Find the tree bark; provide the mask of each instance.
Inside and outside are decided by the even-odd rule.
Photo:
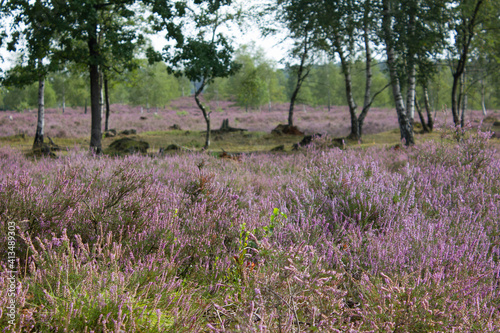
[[[108,79],[106,75],[104,75],[104,82],[105,102],[106,109],[105,118],[105,131],[107,131],[109,130],[109,126],[110,106],[109,91],[108,86]]]
[[[36,131],[33,145],[33,149],[42,147],[44,140],[44,101],[45,81],[45,77],[41,75],[39,79],[38,98],[38,112],[37,127]]]
[[[309,73],[309,69],[306,69],[306,61],[308,56],[309,50],[309,44],[309,39],[307,31],[304,38],[304,45],[300,62],[299,67],[297,71],[297,81],[296,86],[292,94],[290,101],[289,113],[288,118],[288,126],[294,126],[293,120],[294,108],[295,103],[299,92],[302,85]]]
[[[377,92],[373,97],[371,96],[372,76],[373,76],[371,67],[372,59],[369,34],[371,20],[370,15],[370,1],[368,0],[365,3],[364,15],[363,26],[364,33],[363,34],[365,50],[366,57],[365,72],[365,76],[366,80],[365,85],[365,93],[364,97],[363,108],[358,118],[358,124],[359,140],[362,136],[362,131],[364,120],[370,110],[373,100],[378,94]]]
[[[387,57],[387,64],[389,69],[393,95],[397,113],[401,136],[401,140],[405,142],[405,145],[414,145],[414,138],[412,128],[407,113],[402,96],[399,77],[397,72],[397,68],[395,56],[393,36],[392,37],[393,31],[391,25],[392,17],[390,5],[390,0],[383,0],[383,23],[382,21]]]
[[[467,107],[468,97],[466,89],[466,72],[465,69],[462,75],[460,86],[460,98],[459,98],[461,106],[461,117],[460,122],[462,129],[465,125],[465,115]]]
[[[487,112],[485,104],[485,89],[484,80],[481,80],[481,104],[483,116],[486,116],[487,114]]]
[[[351,121],[351,132],[349,137],[355,140],[359,140],[360,136],[358,123],[358,119],[356,113],[357,106],[353,96],[352,87],[351,65],[344,53],[341,46],[341,42],[339,34],[336,34],[335,39],[335,47],[341,61],[341,66],[344,77],[345,85],[346,100],[348,105]]]
[[[101,141],[102,137],[101,128],[102,119],[101,112],[101,87],[100,82],[99,59],[99,48],[97,38],[97,28],[89,36],[88,44],[90,59],[89,69],[90,75],[91,105],[91,129],[90,150],[97,154],[101,154],[102,150]]]
[[[426,82],[423,87],[424,99],[424,105],[426,110],[427,118],[427,126],[429,131],[432,132],[433,130],[434,121],[433,118],[430,106],[430,104],[428,92],[428,88]]]
[[[422,113],[422,111],[419,104],[417,99],[415,97],[415,107],[419,116],[419,117],[423,130],[424,133],[428,133],[429,131],[429,130],[424,117]]]
[[[477,0],[473,13],[468,22],[466,23],[466,18],[462,19],[463,28],[462,32],[463,36],[462,37],[460,54],[459,59],[457,65],[454,70],[452,69],[453,82],[451,95],[452,111],[453,120],[456,127],[460,124],[459,110],[460,106],[460,100],[457,91],[460,83],[461,77],[465,69],[469,52],[470,45],[474,34],[474,30],[479,10],[484,0]]]
[[[204,77],[199,88],[195,93],[195,99],[196,103],[202,112],[204,118],[206,123],[206,129],[207,127],[204,149],[208,149],[210,145],[210,141],[211,131],[210,125],[211,121],[210,120],[210,116],[211,112],[207,112],[206,108],[200,100],[199,97],[203,90],[205,85],[205,79]]]
[[[409,119],[412,128],[413,124],[415,115],[416,88],[416,69],[415,48],[411,40],[413,38],[415,38],[415,14],[413,6],[407,15],[409,15],[408,30],[410,41],[407,46],[408,52],[406,61],[408,66],[407,71],[407,98],[406,109]]]

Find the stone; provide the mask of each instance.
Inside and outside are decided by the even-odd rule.
[[[271,149],[271,152],[280,152],[285,150],[285,146],[284,145],[280,145],[280,146],[275,147]]]
[[[168,128],[171,130],[181,130],[181,128],[178,124],[174,124]]]
[[[106,151],[107,154],[114,155],[124,155],[137,153],[146,154],[149,147],[149,145],[147,142],[130,138],[122,138],[112,142]]]
[[[300,135],[304,135],[304,133],[299,130],[296,126],[291,126],[283,124],[280,124],[270,132],[273,134],[282,135],[295,135],[299,136]]]
[[[104,132],[104,137],[114,137],[118,134],[117,133],[116,129],[110,129]]]
[[[125,130],[119,133],[122,135],[133,135],[137,134],[137,131],[134,129],[128,129],[130,130]]]

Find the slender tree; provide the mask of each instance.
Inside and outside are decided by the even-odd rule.
[[[400,1],[388,0],[382,0],[382,13],[381,38],[385,46],[387,58],[387,66],[390,74],[392,89],[402,138],[408,146],[414,143],[413,132],[413,121],[415,112],[416,88],[418,75],[425,72],[425,68],[428,64],[430,55],[435,54],[437,49],[442,49],[447,36],[444,27],[448,18],[447,14],[448,0],[436,0],[432,1],[420,0],[404,0]],[[404,98],[404,88],[406,88],[406,104]]]
[[[462,81],[468,59],[471,49],[472,40],[477,31],[477,28],[481,21],[481,10],[487,0],[458,0],[458,6],[454,9],[455,19],[451,21],[451,27],[455,32],[455,40],[451,51],[452,57],[450,67],[452,72],[453,82],[451,93],[451,106],[453,119],[455,126],[461,125],[460,116],[460,106],[462,103],[462,96],[464,95],[459,93],[459,87]]]
[[[232,3],[229,1],[212,1],[204,3],[203,1],[195,1],[196,7],[191,10],[193,14],[192,18],[196,23],[198,32],[196,36],[192,37],[186,37],[179,33],[176,37],[176,44],[172,51],[167,47],[164,54],[164,58],[169,67],[169,70],[179,76],[184,75],[193,82],[199,83],[196,88],[194,97],[197,105],[200,109],[206,123],[206,138],[204,148],[207,149],[210,145],[211,120],[210,118],[211,112],[207,106],[201,101],[201,95],[205,87],[217,78],[227,77],[235,73],[241,67],[233,59],[233,49],[225,36],[218,32],[220,28],[231,16],[222,13],[221,8]],[[154,61],[154,52],[150,51],[151,57]]]
[[[412,127],[411,121],[406,109],[401,89],[401,83],[397,68],[396,47],[396,43],[393,24],[394,20],[394,14],[395,10],[391,0],[382,0],[383,16],[382,24],[383,32],[383,38],[385,43],[387,59],[387,65],[389,69],[390,76],[393,95],[397,113],[401,136],[401,140],[404,140],[406,145],[410,145],[414,144],[413,128]]]
[[[4,81],[5,85],[25,86],[38,81],[38,109],[37,126],[34,139],[33,148],[39,148],[43,145],[44,139],[45,109],[44,101],[45,89],[45,78],[50,71],[55,69],[57,65],[57,61],[53,54],[54,43],[57,38],[55,22],[52,19],[55,13],[54,9],[49,7],[41,0],[33,1],[7,1],[2,5],[2,10],[11,14],[14,23],[13,27],[12,37],[8,44],[9,51],[22,51],[22,55],[19,59],[18,63],[14,68],[7,72]]]

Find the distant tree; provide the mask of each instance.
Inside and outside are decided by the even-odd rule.
[[[164,58],[170,71],[178,76],[183,75],[193,82],[199,82],[194,95],[195,100],[202,113],[206,123],[206,138],[204,146],[206,150],[210,145],[210,135],[211,129],[210,116],[211,112],[200,99],[202,93],[206,86],[213,82],[217,78],[222,78],[227,77],[235,73],[240,67],[233,59],[233,49],[225,36],[218,32],[219,28],[228,20],[233,18],[231,14],[222,14],[221,7],[229,5],[232,1],[211,1],[207,2],[199,0],[195,1],[196,7],[191,10],[192,18],[196,25],[197,35],[193,37],[184,37],[180,31],[176,36],[176,45],[172,47],[167,46],[164,53]],[[150,52],[154,57],[154,52]]]
[[[17,65],[6,73],[4,84],[22,87],[38,81],[38,109],[37,126],[34,139],[33,148],[38,148],[42,146],[44,141],[45,105],[45,82],[47,74],[54,69],[57,63],[53,54],[54,41],[56,40],[54,17],[54,10],[40,0],[32,1],[28,1],[11,0],[3,2],[1,8],[3,12],[7,11],[11,14],[14,23],[13,27],[12,37],[8,44],[8,51],[22,51]]]
[[[326,63],[317,66],[312,69],[309,79],[313,88],[312,89],[313,105],[323,105],[327,106],[329,112],[331,108],[337,102],[335,89],[338,85],[337,82],[341,79],[338,74],[338,70],[337,66],[328,60]]]
[[[277,35],[285,29],[290,32],[286,35],[294,43],[289,53],[290,60],[287,64],[287,74],[293,76],[295,79],[294,87],[289,95],[290,104],[288,114],[288,126],[294,126],[293,118],[294,112],[294,107],[302,87],[311,70],[313,64],[317,38],[314,36],[315,30],[313,25],[314,21],[306,19],[313,9],[314,5],[311,1],[276,0],[272,0],[258,14],[264,22],[260,24],[262,32],[266,35]],[[262,18],[267,16],[267,20]],[[288,83],[291,82],[289,77]]]
[[[229,78],[226,88],[229,89],[227,93],[234,96],[238,104],[247,108],[259,108],[267,102],[269,108],[271,108],[272,102],[283,101],[283,88],[280,84],[278,76],[280,75],[277,71],[273,62],[266,57],[263,49],[255,46],[255,44],[248,44],[240,47],[235,53],[235,62],[241,65],[241,69],[234,75]]]
[[[178,80],[167,72],[167,66],[162,61],[151,65],[144,63],[138,68],[131,73],[131,81],[129,101],[133,104],[138,105],[144,105],[148,111],[150,107],[165,107],[169,101],[180,96],[181,94]]]

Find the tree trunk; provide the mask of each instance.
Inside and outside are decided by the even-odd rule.
[[[425,121],[425,119],[423,115],[419,104],[417,99],[415,97],[415,105],[423,130],[424,133],[428,133],[429,131],[428,127]]]
[[[90,150],[97,154],[101,154],[102,152],[101,140],[102,136],[101,129],[101,124],[102,120],[101,113],[101,89],[100,82],[99,59],[99,54],[97,37],[97,32],[95,31],[90,36],[88,42],[90,61],[89,69],[90,75],[91,105],[91,129]]]
[[[423,88],[424,98],[424,105],[426,109],[427,117],[427,126],[429,131],[432,132],[434,123],[432,113],[431,111],[427,84],[424,84]]]
[[[415,51],[412,43],[410,40],[408,47],[408,52],[406,61],[408,66],[407,75],[407,96],[406,111],[410,122],[412,128],[413,124],[415,115],[416,87],[416,76]],[[415,37],[415,14],[413,6],[409,13],[408,32],[410,39]]]
[[[398,76],[392,35],[393,33],[391,25],[392,17],[390,10],[390,0],[383,0],[383,28],[387,57],[387,64],[389,69],[392,88],[400,130],[401,136],[401,140],[405,142],[405,145],[414,145],[414,140],[413,133],[404,103],[402,94],[401,93],[400,81]]]
[[[103,90],[104,82],[104,75],[101,69],[100,68],[99,75],[99,85],[101,89],[100,92],[100,104],[101,116],[101,120],[105,115],[105,105],[104,88]]]
[[[484,0],[477,0],[472,16],[469,19],[463,18],[462,22],[463,26],[461,46],[460,54],[458,62],[456,67],[452,70],[453,80],[451,96],[452,110],[453,120],[456,127],[460,124],[459,112],[460,104],[460,100],[458,96],[457,91],[461,77],[465,70],[466,65],[469,52],[470,45],[474,34],[474,30],[479,10]]]
[[[344,54],[341,45],[340,36],[336,33],[335,42],[335,46],[341,62],[342,71],[344,75],[346,98],[347,104],[348,104],[351,121],[351,132],[348,136],[354,140],[359,140],[360,138],[358,119],[356,113],[357,106],[353,96],[352,87],[351,65]]]
[[[466,72],[465,69],[462,75],[460,86],[460,96],[459,100],[461,101],[461,116],[460,123],[462,128],[464,127],[465,123],[465,115],[467,107],[468,97],[466,89]]]
[[[364,120],[370,110],[373,100],[377,95],[383,91],[378,92],[371,98],[372,75],[373,77],[371,66],[372,60],[370,44],[371,42],[369,36],[370,26],[371,20],[370,15],[370,1],[365,1],[364,17],[363,26],[364,33],[363,34],[365,50],[366,59],[365,70],[365,93],[364,97],[363,108],[361,112],[358,117],[358,126],[359,138],[363,137],[362,136],[362,131]]]
[[[65,111],[65,84],[63,84],[62,91],[62,112],[64,115]]]
[[[485,105],[485,89],[484,80],[481,80],[481,104],[483,116],[485,116],[487,115],[487,111]]]
[[[309,73],[309,69],[306,69],[306,62],[308,55],[309,50],[309,46],[308,33],[306,32],[304,39],[304,45],[303,52],[300,61],[299,67],[297,71],[297,81],[296,86],[293,92],[291,97],[289,110],[288,121],[288,126],[294,126],[293,121],[294,106],[299,92],[302,85]]]
[[[206,123],[206,129],[207,127],[204,149],[208,149],[210,145],[210,136],[211,132],[210,125],[210,113],[212,112],[207,112],[206,108],[200,100],[199,97],[203,90],[205,85],[205,79],[204,77],[199,88],[196,92],[195,95],[195,99],[196,103],[202,112],[204,118]]]
[[[413,125],[415,114],[416,87],[416,70],[414,61],[410,58],[409,63],[408,79],[407,83],[408,87],[407,88],[407,101],[406,108],[409,119],[413,127]]]
[[[45,81],[45,77],[41,76],[39,79],[38,100],[38,112],[37,127],[36,131],[33,145],[33,149],[39,148],[43,145],[44,139],[44,101]]]
[[[105,131],[107,131],[109,130],[109,126],[110,106],[109,91],[108,86],[108,79],[106,75],[104,77],[104,82],[105,102],[106,109],[105,118]]]

